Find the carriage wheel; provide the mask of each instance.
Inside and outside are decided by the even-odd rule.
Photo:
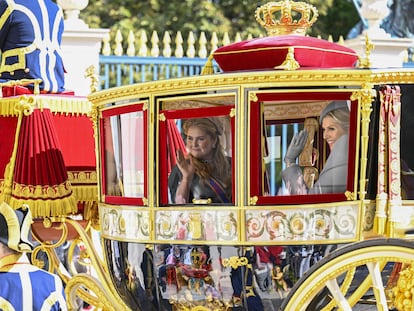
[[[399,239],[374,239],[350,244],[336,250],[314,265],[292,288],[281,306],[280,310],[310,311],[317,310],[327,311],[332,310],[351,310],[362,298],[373,297],[371,301],[379,310],[392,310],[393,300],[389,299],[389,295],[396,284],[399,271],[403,268],[414,263],[414,243]]]

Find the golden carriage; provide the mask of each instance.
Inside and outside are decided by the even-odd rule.
[[[88,259],[93,267],[93,274],[82,273],[64,277],[70,308],[77,308],[76,297],[104,310],[354,310],[362,300],[378,310],[411,310],[413,306],[413,275],[414,247],[410,240],[414,212],[412,174],[413,158],[411,125],[414,71],[408,68],[373,69],[368,66],[370,60],[360,58],[360,68],[342,65],[340,69],[332,65],[332,58],[315,66],[303,66],[303,61],[319,59],[320,54],[313,54],[305,60],[296,41],[296,45],[283,46],[283,55],[274,69],[244,70],[129,85],[93,93],[88,98],[94,107],[90,110],[96,141],[99,223],[93,218],[83,217],[89,225],[92,221],[99,231],[101,245],[94,244],[84,227],[68,215],[42,215],[45,225],[56,222],[63,230],[55,243],[41,243],[40,247],[54,260],[53,250],[67,238],[68,225],[75,229],[75,236],[85,247],[82,259]],[[189,203],[177,204],[172,202],[168,179],[176,161],[176,150],[186,148],[182,136],[183,120],[208,117],[219,123],[222,130],[220,143],[231,163],[231,201],[214,204],[209,198],[199,198]],[[310,187],[324,167],[329,151],[319,125],[319,114],[331,101],[348,101],[350,114],[347,160],[346,191],[330,193],[285,195],[285,185],[280,176],[284,168],[283,157],[294,134],[305,128],[311,134],[298,163],[307,173],[305,180]],[[288,290],[277,282],[276,265],[281,268]],[[342,48],[341,60],[356,56]],[[236,66],[250,59],[244,55],[231,65]],[[300,41],[313,45],[314,40],[301,37]],[[234,59],[231,50],[220,51]],[[103,261],[97,251],[102,246]],[[266,263],[259,253],[271,259]],[[270,51],[262,46],[259,50]]]
[[[222,291],[220,302],[214,309],[234,308],[234,289],[229,291],[232,270],[255,268],[245,252],[256,247],[284,246],[284,253],[295,247],[336,244],[337,248],[299,278],[282,306],[287,310],[306,310],[323,287],[330,288],[331,299],[325,311],[340,305],[346,311],[372,290],[379,311],[392,305],[391,294],[404,289],[396,283],[395,275],[409,273],[414,251],[404,232],[412,227],[412,205],[408,188],[403,187],[411,173],[401,168],[400,160],[409,165],[411,151],[401,141],[409,141],[409,108],[414,76],[412,70],[336,69],[310,69],[305,71],[270,71],[221,74],[139,84],[99,92],[89,97],[97,109],[98,144],[102,163],[100,170],[102,186],[99,207],[102,236],[107,246],[106,255],[108,260],[118,246],[127,253],[134,251],[133,245],[141,245],[141,252],[151,249],[153,259],[164,245],[174,245],[184,249],[207,248],[212,267],[209,276]],[[292,135],[295,127],[303,127],[312,118],[316,119],[328,101],[343,99],[351,101],[352,124],[350,130],[347,191],[343,193],[286,196],[272,188],[272,184],[281,187],[279,176],[282,166],[283,135]],[[204,199],[190,204],[171,204],[168,199],[168,172],[173,155],[176,126],[182,119],[202,117],[219,117],[226,122],[228,131],[226,145],[232,160],[233,200],[226,204],[212,204]],[[174,305],[177,310],[211,310],[216,300],[206,294],[202,304],[186,296],[189,287],[174,284],[171,277],[164,289],[156,282],[156,292]],[[268,304],[278,296],[274,291],[246,290],[254,284],[244,284],[244,293],[239,298],[248,300],[249,295],[259,295]],[[321,140],[320,131],[315,130],[314,146],[319,147],[319,159],[316,165],[302,164],[320,170],[328,152]],[[388,273],[392,265],[393,283],[380,274],[386,266]],[[111,182],[122,185],[116,195],[109,192]],[[370,271],[364,278],[355,280],[363,266]],[[113,162],[122,175],[109,173]],[[117,267],[110,263],[110,270],[115,276]],[[120,152],[116,161],[112,155],[113,150]],[[356,290],[354,282],[360,282]],[[144,282],[148,277],[142,274]]]

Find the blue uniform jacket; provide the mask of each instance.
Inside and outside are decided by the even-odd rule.
[[[5,257],[0,260],[0,310],[7,310],[23,311],[58,310],[67,311],[64,291],[61,279],[56,275],[40,269],[30,264],[25,254],[20,257],[11,255]]]
[[[0,0],[0,51],[1,55],[0,74],[0,79],[5,80],[36,79],[42,79],[43,83],[39,86],[43,91],[56,93],[64,91],[64,68],[62,59],[60,46],[64,27],[63,22],[63,13],[59,6],[51,0]]]

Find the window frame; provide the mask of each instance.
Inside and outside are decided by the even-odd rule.
[[[106,175],[106,169],[105,165],[101,165],[100,169],[101,175],[101,189],[102,201],[107,204],[144,206],[146,199],[148,196],[148,176],[148,134],[148,115],[147,111],[148,101],[138,101],[140,102],[130,104],[123,106],[116,106],[106,109],[101,112],[101,116],[99,120],[99,127],[100,135],[99,139],[100,145],[100,151],[99,155],[101,159],[101,163],[106,163],[105,146],[105,135],[104,120],[111,117],[136,112],[143,112],[143,124],[142,128],[143,132],[143,150],[142,154],[143,158],[144,178],[143,182],[144,184],[144,192],[143,197],[133,197],[121,196],[107,195]]]
[[[263,126],[265,121],[263,108],[266,102],[286,102],[287,106],[289,101],[304,101],[308,100],[317,101],[350,100],[353,91],[326,91],[322,92],[318,91],[306,90],[306,92],[293,92],[290,90],[283,91],[279,90],[276,92],[270,92],[256,93],[249,102],[250,140],[250,198],[256,198],[255,205],[292,204],[302,204],[321,203],[338,202],[347,200],[345,193],[314,194],[296,195],[267,195],[263,194],[265,169],[263,165],[263,141],[264,137]],[[358,128],[357,123],[357,101],[351,101],[350,122],[348,137],[348,167],[346,191],[354,192],[356,186],[354,182],[355,176],[357,144],[357,132]],[[305,118],[298,117],[296,120],[300,120]],[[258,148],[261,155],[257,156]],[[291,121],[294,119],[286,119],[286,121]],[[319,123],[319,116],[316,116]],[[283,154],[281,156],[283,162]]]
[[[159,192],[160,206],[175,206],[179,205],[190,206],[196,205],[192,203],[182,204],[169,203],[168,196],[169,187],[168,186],[168,175],[163,173],[168,172],[168,162],[167,137],[168,133],[167,128],[167,119],[184,119],[210,117],[219,117],[228,116],[229,118],[231,130],[231,150],[232,190],[232,201],[229,205],[235,205],[235,124],[235,119],[232,115],[232,111],[235,107],[234,102],[233,104],[216,107],[190,108],[179,110],[161,110],[160,112],[163,116],[163,120],[159,120],[159,148],[159,167],[159,176],[160,190]],[[219,204],[213,203],[206,206],[214,206]],[[225,203],[222,203],[218,205],[222,205]]]

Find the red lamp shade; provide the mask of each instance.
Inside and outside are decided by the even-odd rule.
[[[34,217],[59,216],[75,213],[77,212],[77,204],[73,195],[62,153],[55,127],[52,114],[49,109],[36,109],[28,116],[23,116],[19,135],[13,174],[13,179],[10,200],[9,204],[15,208],[28,203]]]

